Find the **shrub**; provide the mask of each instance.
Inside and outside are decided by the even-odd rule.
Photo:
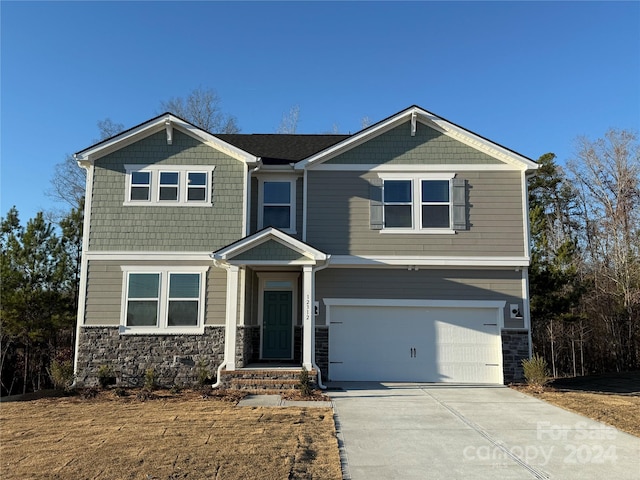
[[[210,372],[207,367],[207,364],[203,358],[199,358],[196,363],[196,378],[197,385],[200,389],[204,387],[211,382],[211,376]]]
[[[522,364],[524,372],[525,379],[528,385],[541,388],[548,383],[550,379],[546,360],[542,357],[536,354],[532,358],[528,359],[522,360]]]
[[[151,391],[155,389],[157,385],[157,374],[153,368],[148,368],[145,372],[143,386],[145,390]]]
[[[311,396],[312,392],[312,388],[311,377],[307,369],[303,366],[301,371],[299,375],[299,383],[297,387],[302,395],[306,397]]]
[[[115,373],[112,367],[107,365],[103,365],[99,367],[97,375],[99,384],[101,388],[106,388],[111,385],[115,385],[116,379]]]
[[[50,367],[50,376],[55,388],[62,389],[68,391],[73,383],[74,379],[74,370],[71,351],[66,349],[65,351],[58,353],[53,360]]]

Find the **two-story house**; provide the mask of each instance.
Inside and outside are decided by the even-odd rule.
[[[122,384],[140,383],[146,369],[153,368],[162,384],[191,383],[198,365],[207,364],[220,386],[237,372],[306,368],[320,374],[317,381],[391,381],[505,383],[521,376],[521,360],[531,354],[528,284],[529,249],[527,179],[538,167],[534,161],[414,105],[353,135],[213,135],[167,112],[77,153],[76,160],[87,172],[86,204],[75,368],[79,383],[94,383],[100,366],[111,366]]]

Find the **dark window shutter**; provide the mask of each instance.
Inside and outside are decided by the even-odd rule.
[[[370,228],[373,230],[381,230],[383,227],[383,215],[382,190],[383,181],[379,178],[374,178],[370,180]]]
[[[452,181],[452,187],[453,196],[452,200],[453,214],[453,230],[467,230],[467,213],[466,190],[466,182],[464,179],[454,178]]]
[[[210,193],[211,197],[210,198],[212,205],[214,201],[214,194],[215,190],[214,185],[214,174],[215,170],[212,170],[210,173],[210,189],[211,187]]]

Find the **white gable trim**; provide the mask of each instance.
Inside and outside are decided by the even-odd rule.
[[[98,159],[113,152],[132,144],[160,131],[165,130],[167,134],[167,144],[173,144],[174,130],[180,131],[206,144],[219,151],[247,164],[255,164],[258,158],[179,118],[171,114],[166,114],[155,118],[75,154],[74,157],[79,163],[86,162],[94,163]]]
[[[299,170],[312,168],[390,130],[395,127],[405,122],[412,122],[412,129],[415,121],[422,123],[454,139],[490,156],[524,171],[536,170],[539,166],[534,162],[523,156],[509,150],[476,134],[443,119],[430,112],[417,107],[411,107],[371,127],[364,130],[325,150],[297,163],[295,168]],[[409,131],[409,135],[413,132]]]
[[[265,229],[241,240],[229,246],[215,252],[211,256],[214,260],[225,261],[231,261],[233,257],[264,243],[269,240],[273,240],[289,248],[314,261],[325,261],[330,257],[326,254],[300,241],[273,227],[269,227]]]

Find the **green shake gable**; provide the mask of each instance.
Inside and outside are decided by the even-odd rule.
[[[324,165],[376,165],[380,164],[397,165],[468,165],[501,164],[499,160],[460,142],[421,123],[412,137],[410,133],[410,122],[406,122],[348,151],[326,161]]]
[[[174,129],[172,143],[168,144],[165,131],[160,131],[95,160],[91,207],[91,225],[88,245],[92,251],[211,251],[233,242],[243,235],[243,221],[244,163],[192,137]],[[210,200],[210,206],[193,205],[173,206],[168,202],[161,205],[154,204],[151,197],[148,204],[126,204],[130,194],[126,168],[135,170],[138,166],[142,169],[151,166],[156,168],[155,177],[151,177],[151,182],[160,182],[159,171],[173,172],[184,166],[194,167],[207,175],[206,195]],[[187,184],[181,181],[180,188]]]

